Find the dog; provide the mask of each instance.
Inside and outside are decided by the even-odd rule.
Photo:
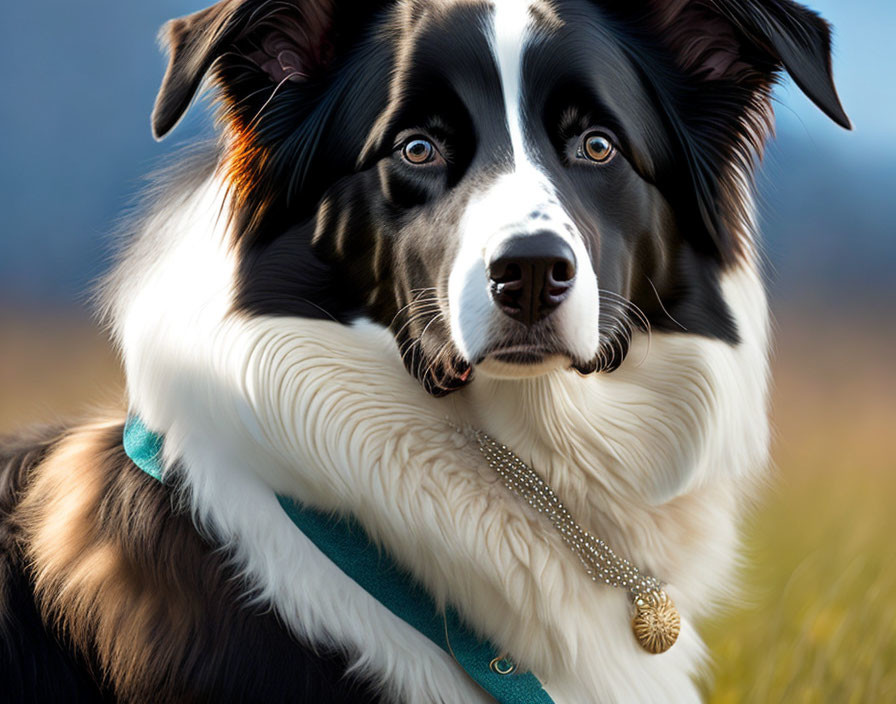
[[[406,0],[349,3],[332,0],[226,0],[165,26],[169,61],[151,120],[156,138],[169,134],[206,83],[218,105],[220,140],[173,158],[130,223],[114,268],[100,286],[101,308],[124,362],[128,408],[62,427],[23,432],[0,449],[0,689],[7,701],[239,702],[493,702],[445,649],[395,613],[334,563],[280,508],[278,495],[360,527],[374,547],[413,578],[440,612],[455,610],[464,624],[559,703],[700,701],[698,679],[707,660],[698,622],[737,593],[738,527],[767,461],[768,313],[754,223],[752,174],[772,125],[771,89],[783,71],[837,124],[850,127],[832,80],[829,25],[813,12],[789,0]],[[631,597],[588,572],[550,519],[517,494],[482,456],[482,434],[503,445],[548,484],[575,522],[662,585],[680,617],[680,635],[666,653],[646,653],[631,632]],[[122,442],[126,416],[137,418],[161,443],[161,481],[142,471]]]

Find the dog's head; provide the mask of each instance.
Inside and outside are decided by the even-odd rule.
[[[408,370],[434,395],[462,387],[477,372],[518,378],[566,365],[584,373],[613,370],[623,360],[632,325],[666,327],[736,343],[738,333],[718,288],[721,274],[751,256],[749,179],[770,124],[770,90],[782,67],[835,122],[849,126],[831,79],[829,26],[815,14],[790,0],[418,0],[342,4],[335,0],[228,0],[166,26],[171,59],[152,118],[158,138],[174,128],[206,76],[218,88],[225,139],[224,173],[233,196],[235,240],[240,266],[236,306],[247,313],[332,318],[345,324],[363,316],[391,329]]]

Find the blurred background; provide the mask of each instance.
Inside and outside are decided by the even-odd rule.
[[[776,322],[774,417],[776,428],[774,477],[748,527],[748,560],[743,576],[745,603],[705,626],[715,665],[705,689],[710,702],[896,702],[896,355],[896,79],[896,4],[889,0],[809,0],[835,27],[835,69],[842,100],[856,127],[850,134],[829,123],[789,81],[776,90],[778,133],[762,164],[759,186],[769,285]],[[209,115],[195,109],[166,143],[156,144],[150,136],[149,115],[165,62],[155,45],[155,33],[164,20],[200,9],[206,1],[169,0],[138,3],[95,0],[89,3],[40,0],[5,4],[0,25],[0,393],[0,434],[30,422],[66,417],[121,398],[121,375],[116,357],[89,316],[89,285],[107,266],[111,230],[141,187],[141,177],[178,144],[209,130]]]

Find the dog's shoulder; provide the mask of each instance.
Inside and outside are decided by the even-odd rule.
[[[13,694],[11,701],[91,701],[107,699],[166,702],[217,701],[377,701],[377,693],[346,675],[347,660],[337,647],[299,643],[270,609],[253,605],[250,588],[233,569],[227,549],[211,535],[199,532],[177,487],[163,485],[139,470],[124,453],[122,438],[122,418],[64,430],[54,430],[4,443],[0,451],[0,661],[0,690]]]
[[[30,428],[16,436],[0,439],[0,690],[10,702],[38,701],[83,702],[103,701],[109,699],[89,675],[87,664],[66,641],[45,628],[33,596],[33,587],[20,545],[20,527],[17,523],[17,508],[36,469],[66,432],[62,427]]]

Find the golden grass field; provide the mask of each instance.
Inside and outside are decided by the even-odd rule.
[[[778,325],[773,412],[777,435],[770,485],[747,527],[747,564],[743,577],[744,605],[703,626],[715,662],[705,690],[710,703],[896,702],[896,371],[893,336],[869,335],[872,326],[840,319],[821,324],[818,317],[783,315]],[[100,334],[77,315],[0,316],[0,434],[22,424],[64,418],[94,406],[121,403],[122,383],[117,360]]]
[[[778,348],[774,360],[773,418],[776,430],[773,482],[747,529],[748,565],[744,575],[746,606],[707,626],[705,633],[715,660],[713,685],[707,688],[709,702],[870,703],[896,702],[896,373],[893,332],[883,335],[868,324],[834,320],[822,324],[818,317],[782,316],[777,327]]]

